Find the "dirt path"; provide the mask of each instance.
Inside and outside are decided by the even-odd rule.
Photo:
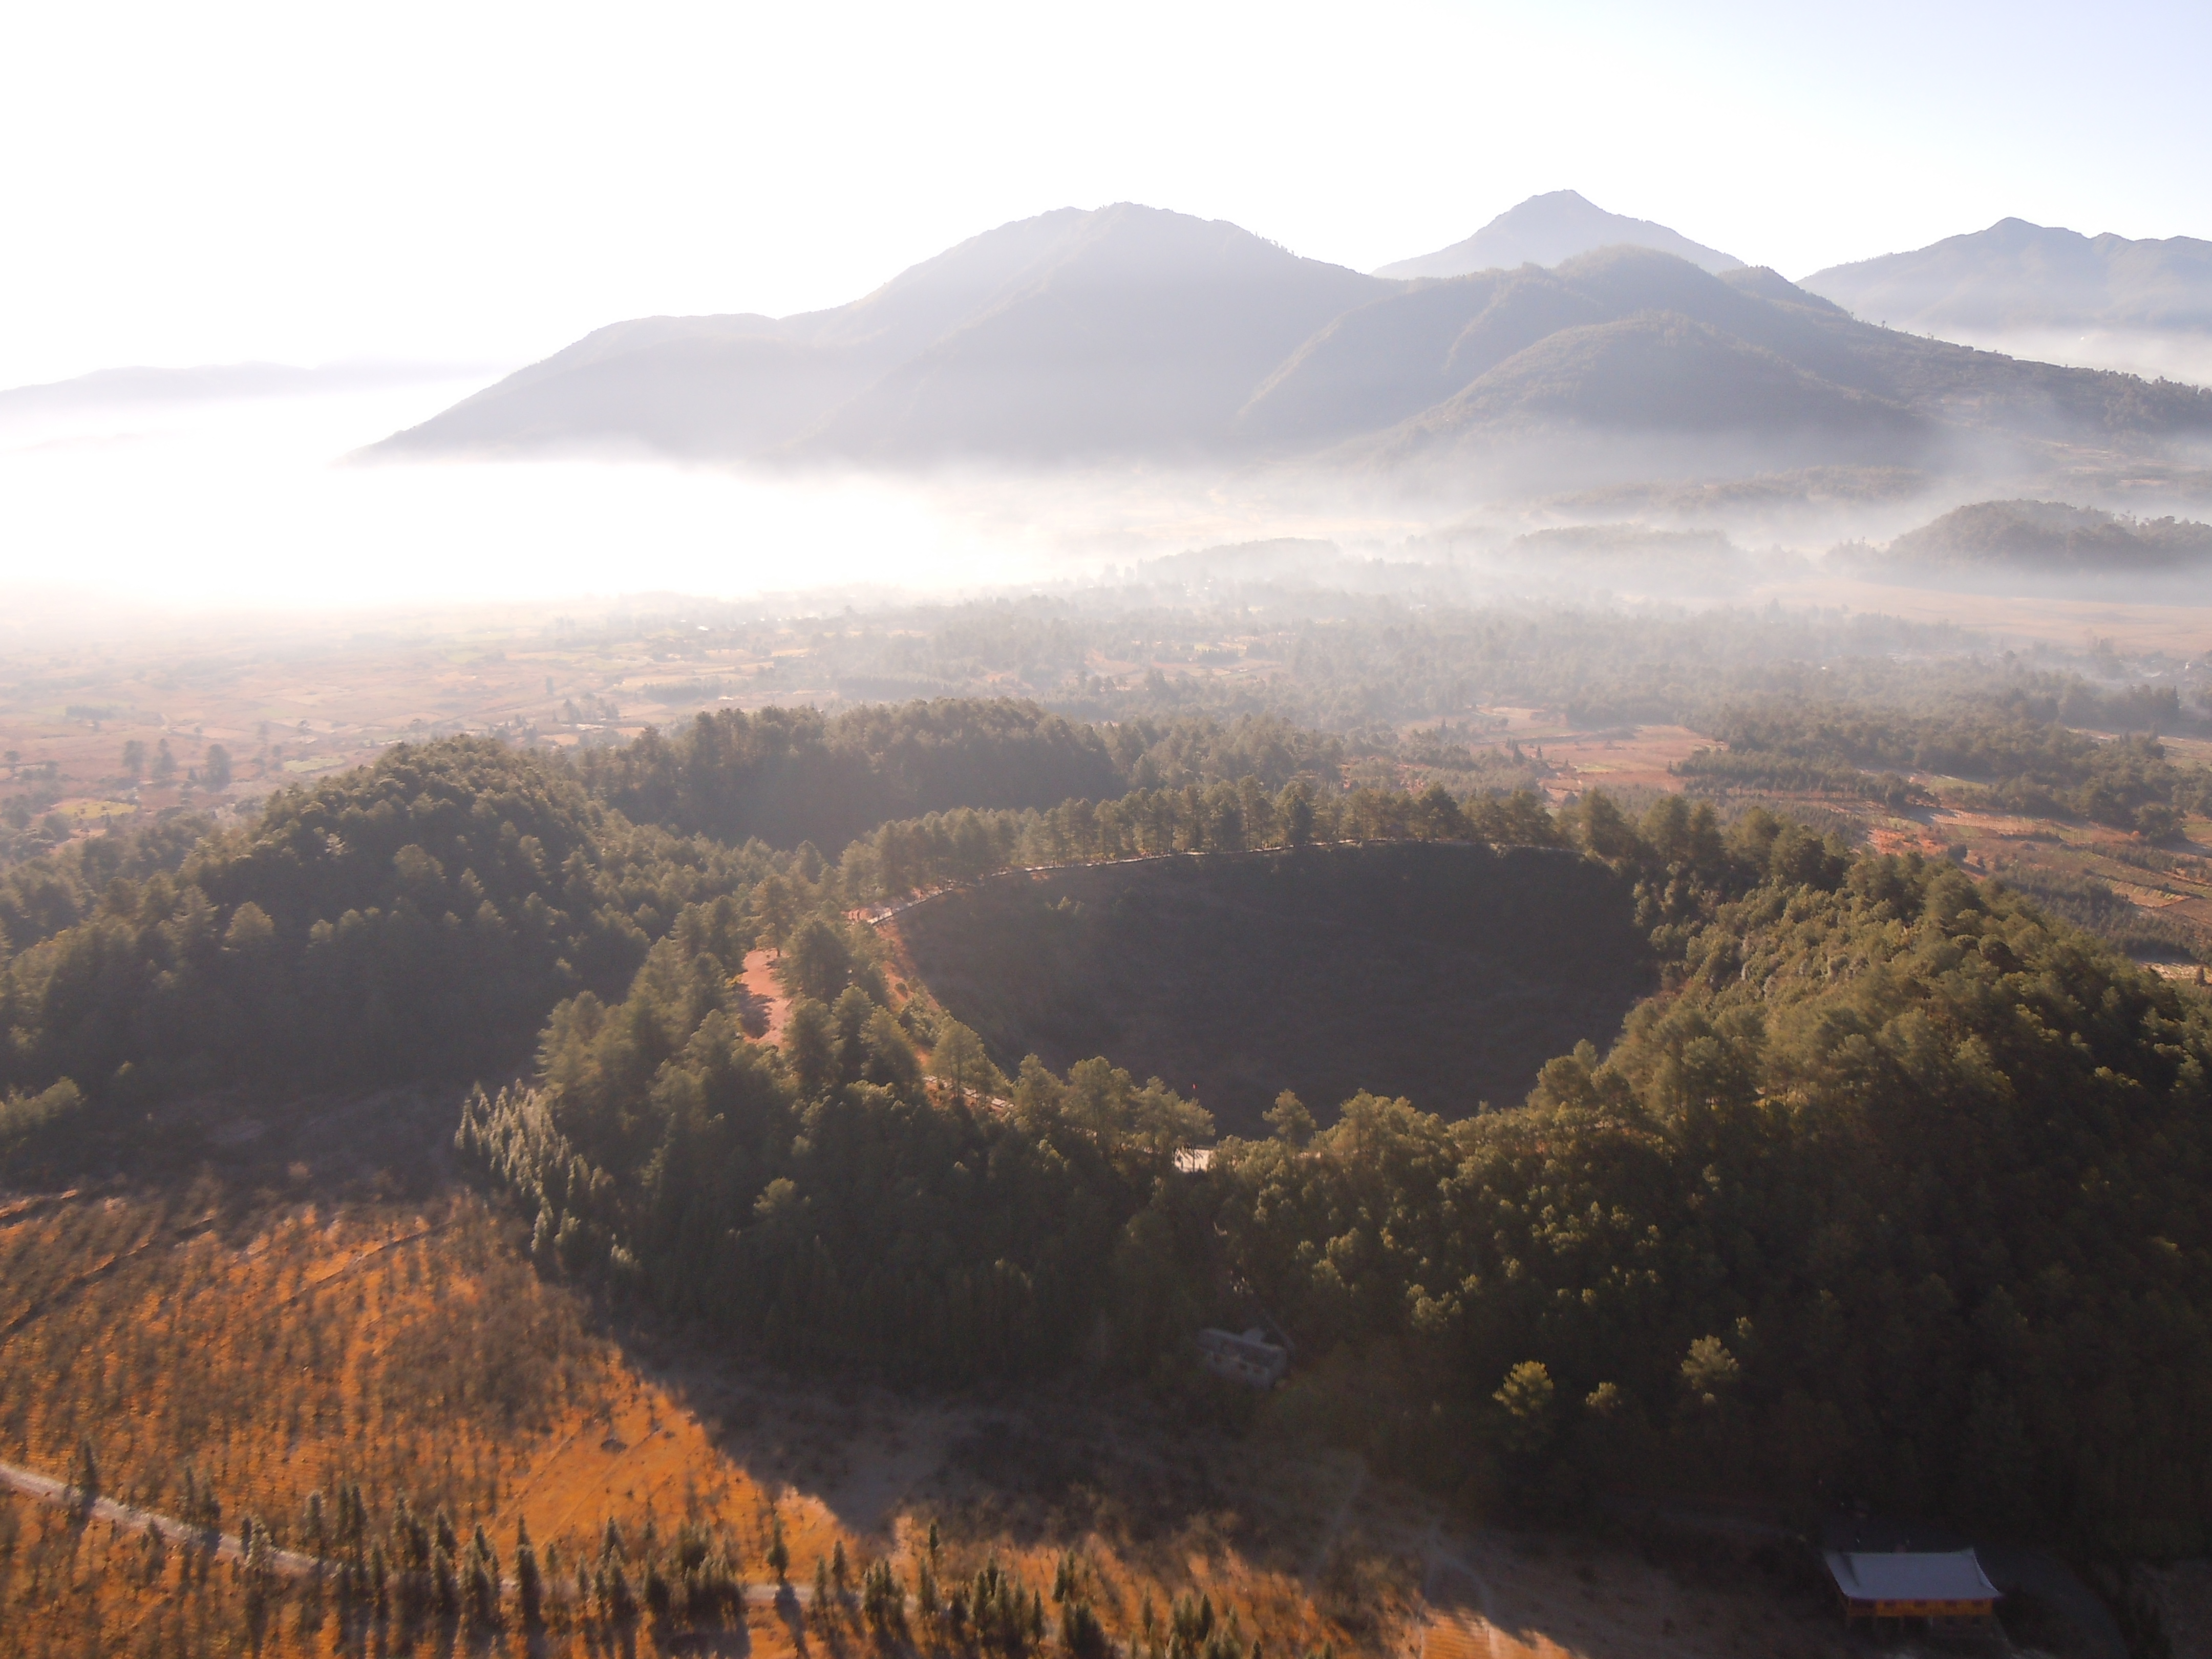
[[[385,1252],[434,1236],[454,1224],[454,1217],[444,1221],[424,1226],[410,1233],[398,1235],[362,1249],[331,1271],[312,1280],[304,1282],[276,1306],[291,1306],[305,1297],[324,1289]]]
[[[779,1046],[789,1015],[791,999],[775,975],[775,954],[765,949],[747,952],[740,981],[744,990],[765,1012],[769,1027],[760,1041],[770,1046]]]
[[[205,1549],[211,1544],[217,1559],[238,1559],[244,1553],[239,1536],[188,1524],[173,1517],[100,1497],[90,1505],[89,1518],[155,1532],[167,1543]],[[19,1466],[0,1462],[0,1486],[57,1507],[76,1508],[81,1506],[65,1482]],[[287,1577],[309,1577],[325,1565],[316,1558],[289,1550],[272,1551],[272,1570]]]
[[[82,1195],[81,1189],[74,1188],[60,1193],[31,1194],[0,1205],[0,1225],[8,1225],[40,1213],[46,1210],[73,1200]]]
[[[167,1544],[212,1550],[219,1561],[242,1559],[243,1547],[238,1535],[186,1524],[174,1517],[100,1497],[91,1504],[88,1518],[157,1533]],[[82,1507],[66,1482],[16,1465],[0,1462],[0,1487],[61,1509]],[[773,1606],[787,1597],[803,1607],[814,1600],[811,1585],[769,1583],[747,1584],[744,1594],[748,1605]],[[336,1565],[326,1559],[279,1548],[271,1552],[271,1570],[287,1577],[309,1577]],[[502,1577],[502,1589],[510,1592],[515,1588],[512,1577]]]
[[[11,1337],[34,1320],[130,1261],[164,1243],[179,1243],[212,1227],[218,1218],[211,1212],[195,1221],[172,1227],[161,1227],[134,1246],[118,1252],[48,1290],[0,1327],[0,1340]]]

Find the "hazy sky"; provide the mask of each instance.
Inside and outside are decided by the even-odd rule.
[[[2212,236],[2212,188],[2200,76],[2212,51],[2212,8],[2201,4],[1601,4],[1106,5],[419,5],[12,6],[0,18],[1,386],[121,364],[405,358],[505,363],[539,356],[599,323],[651,312],[789,311],[842,302],[965,235],[1049,207],[1131,199],[1236,222],[1303,252],[1364,268],[1455,240],[1527,194],[1563,186],[1794,275],[2020,216],[2089,231]]]

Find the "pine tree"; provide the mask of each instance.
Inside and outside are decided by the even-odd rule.
[[[276,1577],[276,1538],[264,1522],[248,1515],[238,1541],[246,1548],[246,1588],[251,1595],[265,1595]]]
[[[830,1563],[830,1578],[837,1595],[841,1601],[848,1595],[849,1585],[849,1570],[847,1554],[842,1539],[833,1541],[833,1552]]]
[[[787,1584],[789,1554],[780,1517],[772,1517],[771,1539],[765,1559],[779,1585]]]
[[[257,1605],[273,1585],[275,1577],[275,1540],[269,1528],[250,1515],[241,1528],[245,1577],[250,1601]]]
[[[1061,1620],[1060,1643],[1071,1659],[1108,1659],[1110,1649],[1103,1625],[1088,1604],[1079,1600],[1069,1603]]]
[[[527,1530],[526,1521],[518,1517],[514,1565],[519,1609],[525,1629],[535,1629],[542,1623],[542,1591],[538,1559]]]
[[[453,1556],[441,1539],[432,1549],[430,1572],[434,1602],[440,1613],[449,1616],[459,1610],[459,1593]]]
[[[404,1493],[398,1500],[392,1525],[392,1553],[402,1571],[418,1573],[428,1570],[430,1551],[430,1534],[422,1522],[414,1515]]]
[[[72,1460],[69,1478],[67,1499],[71,1507],[88,1516],[100,1496],[100,1475],[96,1459],[89,1437],[80,1439]]]
[[[471,1617],[482,1627],[489,1629],[498,1624],[501,1601],[500,1570],[496,1554],[481,1523],[475,1529],[470,1548],[469,1589]]]
[[[940,1612],[940,1595],[937,1577],[932,1561],[933,1557],[920,1563],[916,1576],[915,1597],[918,1610],[925,1622],[934,1623]]]

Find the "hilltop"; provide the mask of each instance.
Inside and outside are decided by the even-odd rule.
[[[1741,259],[1698,243],[1665,226],[1606,211],[1571,189],[1535,195],[1495,217],[1469,237],[1437,251],[1382,265],[1374,274],[1392,278],[1443,277],[1528,264],[1553,266],[1577,255],[1610,246],[1643,246],[1666,252],[1717,273],[1745,264]]]
[[[1960,574],[2008,573],[2049,577],[2090,579],[2124,576],[2199,576],[2212,569],[2212,526],[2169,517],[2151,521],[2057,501],[2010,499],[1965,505],[1898,538],[1881,551],[1850,554],[1860,562],[1914,571],[1947,571]]]
[[[606,327],[378,447],[392,453],[532,446],[620,437],[675,453],[727,455],[779,451],[805,457],[896,460],[963,453],[1040,461],[1102,452],[1173,450],[1214,436],[1267,371],[1328,319],[1391,288],[1377,279],[1296,255],[1229,224],[1121,203],[1091,213],[1067,208],[1001,227],[913,268],[853,305],[779,320],[755,315],[641,319]]]
[[[1922,248],[1829,267],[1803,278],[1800,285],[1864,318],[1911,331],[1984,332],[2053,328],[2091,328],[2212,333],[2212,242],[2187,237],[2133,240],[2110,234],[2092,236],[2008,217],[1979,232],[1952,236]]]

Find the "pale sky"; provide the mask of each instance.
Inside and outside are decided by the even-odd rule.
[[[0,386],[122,365],[396,359],[502,365],[538,358],[602,322],[653,313],[787,312],[842,303],[965,236],[1037,210],[1127,199],[1231,221],[1307,254],[1364,269],[1456,240],[1528,194],[1563,186],[1793,276],[2019,216],[2092,232],[2212,237],[2203,66],[2212,58],[2212,6],[2170,4],[1091,4],[978,6],[386,3],[365,5],[14,5],[0,15]]]

